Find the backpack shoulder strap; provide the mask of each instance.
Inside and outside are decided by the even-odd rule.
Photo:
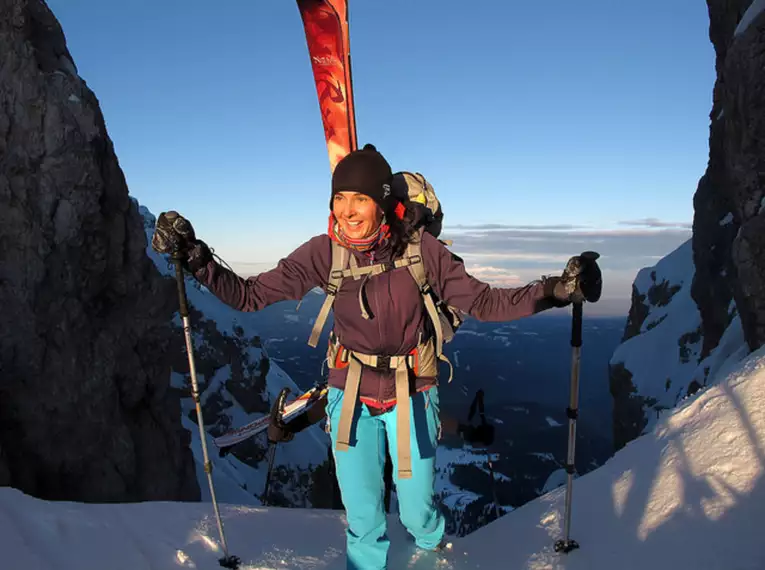
[[[342,284],[343,276],[343,272],[346,268],[349,262],[350,256],[350,251],[333,240],[331,240],[331,256],[332,262],[326,289],[326,297],[319,313],[317,317],[308,342],[309,346],[316,348],[320,336],[325,324],[337,292]]]
[[[431,294],[431,288],[427,280],[424,263],[422,256],[421,243],[423,232],[420,230],[419,236],[407,244],[405,256],[411,261],[407,267],[419,289],[427,312],[434,328],[436,339],[435,351],[438,358],[442,355],[444,338],[442,322]]]

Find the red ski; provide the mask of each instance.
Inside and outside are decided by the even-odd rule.
[[[348,0],[297,0],[305,31],[325,134],[331,169],[333,171],[340,159],[353,150],[357,150],[357,144],[351,73],[350,40],[348,18]]]

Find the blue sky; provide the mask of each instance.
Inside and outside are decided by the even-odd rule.
[[[567,257],[585,249],[599,249],[606,278],[604,296],[625,315],[631,283],[638,268],[654,263],[690,236],[693,194],[707,164],[709,115],[715,72],[706,5],[702,0],[541,2],[402,0],[351,0],[351,40],[359,141],[374,143],[396,170],[419,170],[434,184],[448,217],[445,230],[473,274],[497,284],[515,284],[561,270]],[[302,25],[294,0],[157,1],[48,0],[49,5],[61,23],[80,74],[98,97],[131,194],[155,213],[175,208],[192,220],[199,236],[244,274],[268,267],[307,239],[325,230],[330,180],[329,165]]]

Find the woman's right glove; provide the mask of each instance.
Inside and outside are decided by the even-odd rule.
[[[196,238],[192,224],[177,212],[172,210],[167,212],[163,212],[159,215],[152,238],[152,248],[158,253],[170,255],[174,258],[182,260],[184,264],[192,273],[205,265],[212,259],[212,255],[206,244]]]
[[[546,294],[557,302],[558,306],[565,306],[572,302],[579,302],[586,301],[592,303],[599,301],[602,290],[602,274],[597,261],[599,254],[592,252],[585,252],[580,255],[570,258],[561,276],[549,278],[545,281]]]

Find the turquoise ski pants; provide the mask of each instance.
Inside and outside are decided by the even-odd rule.
[[[384,508],[384,474],[386,437],[393,463],[393,475],[398,500],[400,520],[420,548],[431,550],[438,546],[444,534],[445,520],[435,500],[435,458],[440,426],[438,387],[417,393],[410,398],[410,438],[412,450],[412,478],[399,480],[397,474],[398,462],[396,424],[396,409],[376,416],[370,415],[367,406],[357,402],[351,429],[350,448],[346,451],[336,451],[335,447],[343,396],[342,390],[330,386],[326,407],[339,486],[347,518],[347,570],[385,570],[389,543],[386,530],[386,514]]]

